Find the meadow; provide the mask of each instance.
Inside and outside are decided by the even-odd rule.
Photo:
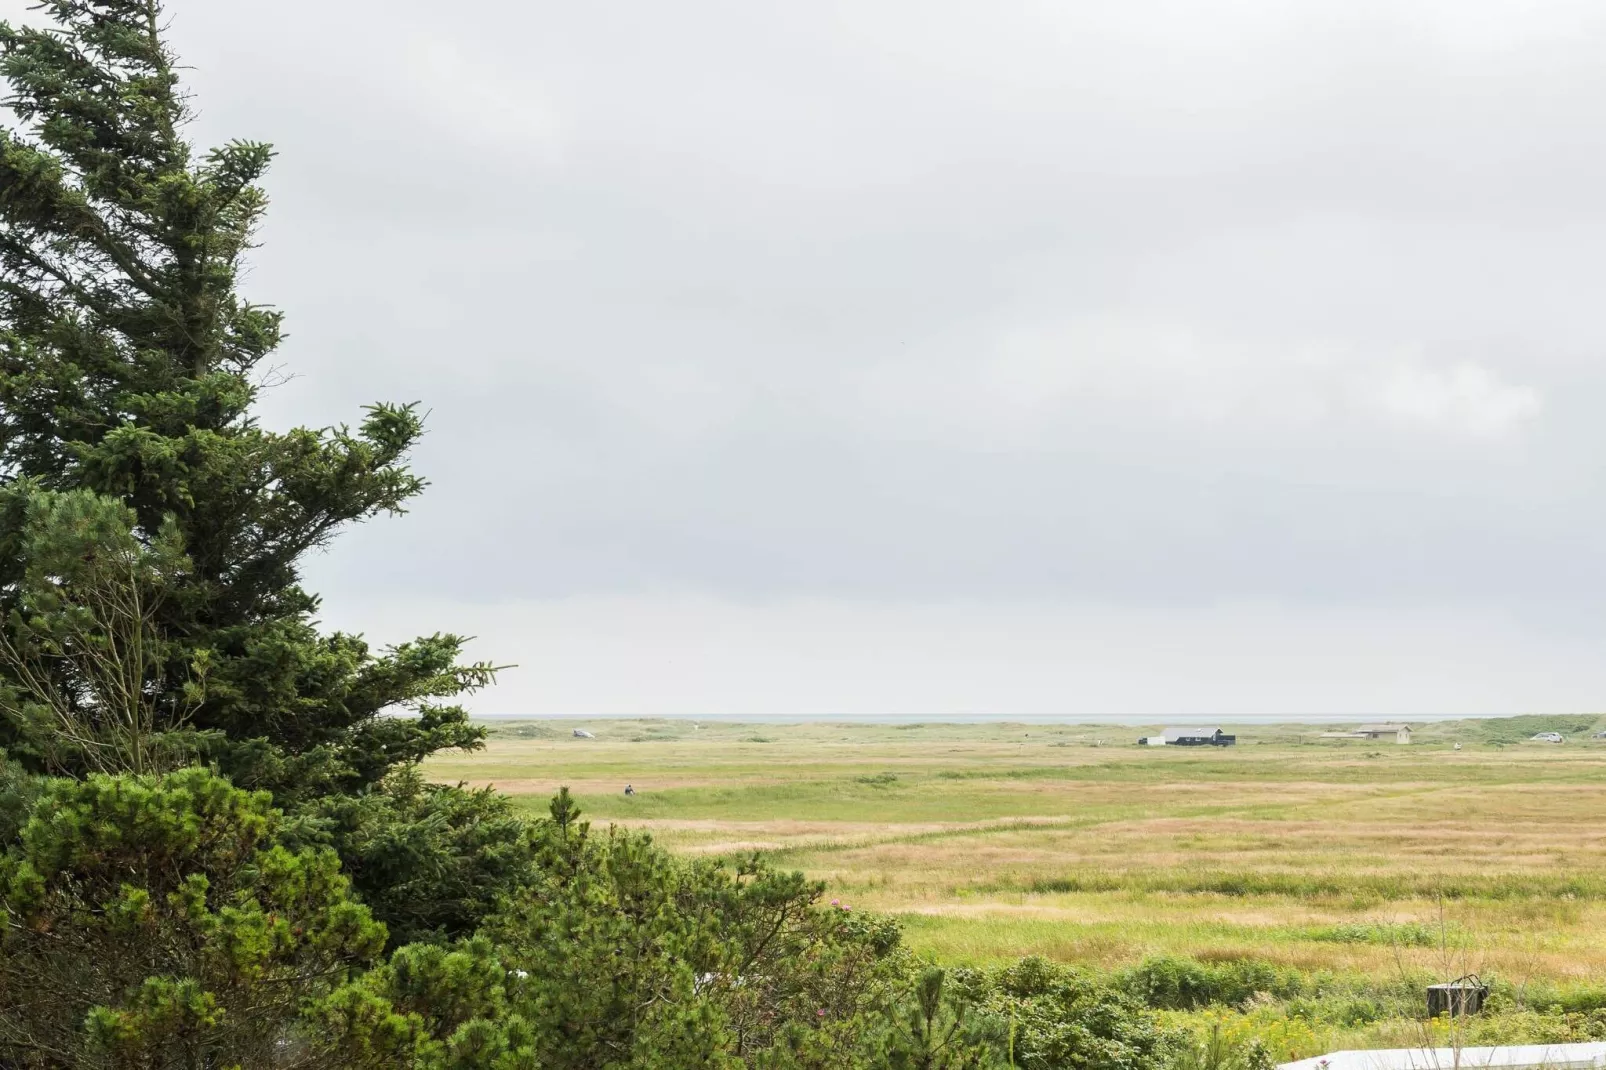
[[[1238,726],[1233,748],[1140,747],[1135,739],[1158,726],[986,724],[744,724],[663,720],[497,722],[485,751],[430,759],[432,779],[494,785],[538,812],[560,784],[571,787],[591,821],[645,830],[679,853],[726,856],[755,851],[826,881],[829,895],[853,907],[899,915],[911,946],[944,962],[979,965],[1033,954],[1109,972],[1172,960],[1209,971],[1252,964],[1250,987],[1280,1022],[1300,1017],[1287,1001],[1338,990],[1379,1005],[1352,1013],[1347,1033],[1288,1040],[1290,1052],[1330,1042],[1383,1040],[1425,981],[1473,972],[1496,979],[1512,1013],[1606,1008],[1606,823],[1606,747],[1593,717],[1525,717],[1419,724],[1414,743],[1322,739],[1320,725]],[[1540,729],[1564,732],[1561,746],[1529,741]],[[1176,997],[1176,1010],[1195,1011],[1214,1000]],[[1238,998],[1233,1014],[1254,1011]]]

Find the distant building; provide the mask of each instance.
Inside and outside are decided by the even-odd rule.
[[[1364,724],[1352,731],[1338,731],[1322,733],[1322,738],[1344,739],[1391,740],[1397,744],[1410,744],[1412,740],[1412,728],[1406,724],[1383,724]]]
[[[1231,746],[1236,744],[1236,737],[1225,733],[1219,726],[1191,726],[1166,728],[1162,737],[1164,744],[1182,746]]]
[[[1360,725],[1356,730],[1359,735],[1369,739],[1379,740],[1391,738],[1398,744],[1411,744],[1412,728],[1407,724],[1397,724],[1381,723]]]

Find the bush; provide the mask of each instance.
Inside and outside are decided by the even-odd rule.
[[[1159,1028],[1152,1013],[1127,993],[1080,970],[1055,965],[1038,958],[1029,958],[989,975],[992,994],[984,1006],[1009,1024],[1009,1058],[1026,1070],[1156,1070],[1167,1063],[1176,1040]]]
[[[530,824],[514,811],[509,798],[490,789],[477,790],[426,784],[413,768],[390,775],[378,788],[358,795],[335,795],[310,804],[298,817],[293,830],[296,842],[335,848],[358,894],[390,931],[393,945],[426,940],[440,942],[469,937],[501,900],[515,896],[532,882],[536,836]]]
[[[1256,1038],[1234,1037],[1224,1033],[1219,1023],[1214,1023],[1206,1037],[1188,1041],[1179,1046],[1173,1064],[1175,1070],[1271,1070],[1275,1064],[1273,1057],[1263,1042]]]
[[[1284,999],[1298,997],[1314,986],[1296,971],[1279,968],[1258,960],[1240,959],[1208,964],[1191,959],[1159,957],[1149,959],[1120,975],[1120,983],[1133,997],[1152,1008],[1171,1010],[1191,1010],[1213,1005],[1241,1006],[1260,992]]]
[[[539,881],[489,923],[486,932],[497,942],[503,963],[525,975],[510,1005],[530,1026],[541,1067],[557,1070],[661,1058],[666,1066],[718,1064],[725,1057],[754,1058],[802,1030],[832,1030],[891,1006],[906,968],[896,924],[817,904],[824,887],[795,873],[774,872],[754,858],[733,864],[675,859],[645,836],[614,829],[594,837],[565,791],[552,802],[551,816],[538,830]]]
[[[524,1017],[508,1010],[522,979],[506,970],[489,942],[479,938],[450,949],[436,945],[411,945],[396,950],[389,962],[317,1003],[310,1013],[319,1026],[321,1052],[345,1070],[403,1070],[519,1070],[536,1067],[534,1032]]]
[[[0,863],[0,888],[6,923],[0,965],[0,1065],[11,1067],[171,1067],[278,1064],[309,1040],[301,1028],[301,1002],[341,984],[352,970],[379,955],[386,932],[351,895],[335,854],[326,850],[291,851],[274,840],[278,817],[265,793],[246,793],[204,770],[189,769],[161,777],[97,776],[85,781],[49,781]]]

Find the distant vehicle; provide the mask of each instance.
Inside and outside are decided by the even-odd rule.
[[[1555,732],[1540,732],[1531,737],[1531,741],[1553,743],[1559,744],[1564,742],[1563,736],[1559,733]]]
[[[574,729],[572,734],[574,738],[583,739],[596,739],[592,732],[580,729]]]

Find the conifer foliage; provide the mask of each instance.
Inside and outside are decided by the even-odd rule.
[[[40,493],[87,490],[127,509],[127,537],[149,546],[163,539],[186,555],[183,583],[163,600],[148,626],[166,645],[142,696],[158,731],[184,729],[197,749],[244,785],[270,788],[281,804],[321,792],[357,789],[439,748],[475,744],[479,735],[449,698],[490,681],[490,667],[460,663],[461,639],[442,633],[378,654],[356,636],[319,634],[312,617],[318,601],[298,583],[301,558],[351,523],[402,510],[424,484],[405,464],[422,424],[413,406],[375,404],[356,428],[272,432],[250,415],[281,336],[281,314],[238,293],[237,277],[268,202],[260,183],[273,155],[267,144],[241,140],[198,154],[184,138],[190,109],[165,42],[158,0],[54,0],[41,6],[49,29],[0,24],[0,67],[20,129],[0,133],[0,599],[14,629],[28,624],[22,590],[29,567],[28,524]],[[39,720],[13,701],[0,704],[0,746],[43,771],[72,773],[96,766],[41,737]],[[60,661],[61,690],[83,723],[110,723],[118,717]],[[383,711],[411,707],[417,718],[380,717]],[[204,694],[195,693],[197,662],[206,665]]]
[[[374,960],[385,944],[385,931],[351,895],[332,851],[290,851],[274,841],[278,818],[266,793],[246,793],[202,769],[189,769],[160,778],[126,776],[53,781],[37,801],[17,840],[0,859],[0,898],[6,919],[0,945],[0,1066],[51,1067],[323,1066],[312,1037],[298,1031],[302,1006],[344,983],[354,968]]]

